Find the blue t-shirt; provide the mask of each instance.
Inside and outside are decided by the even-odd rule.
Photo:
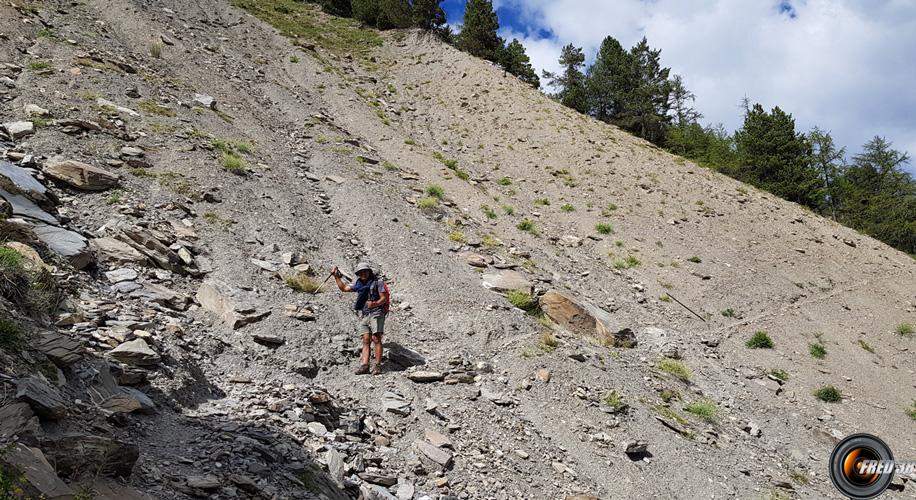
[[[377,277],[374,282],[375,283],[376,297],[375,299],[372,298],[372,294],[369,288],[372,282],[371,280],[364,283],[357,278],[350,286],[352,291],[358,293],[358,298],[361,293],[369,293],[370,297],[366,301],[367,304],[369,300],[378,300],[385,291],[385,285],[383,280]],[[377,317],[384,314],[384,306],[369,308],[364,305],[360,311],[362,316]]]

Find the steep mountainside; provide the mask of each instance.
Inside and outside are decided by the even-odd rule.
[[[904,325],[916,323],[916,263],[911,257],[799,207],[681,159],[614,128],[564,108],[501,70],[418,32],[366,31],[291,0],[181,1],[90,0],[0,5],[0,111],[8,138],[0,137],[0,195],[12,205],[2,238],[24,241],[36,250],[67,298],[46,318],[0,282],[0,310],[24,340],[0,343],[1,472],[31,491],[54,499],[91,491],[94,498],[635,498],[838,498],[825,470],[835,440],[854,432],[874,432],[890,444],[898,458],[916,457],[914,342]],[[289,287],[288,281],[322,281],[333,264],[346,270],[367,259],[387,278],[394,296],[382,375],[353,376],[358,345],[351,300],[329,283],[314,297]],[[529,289],[541,308],[514,308],[500,288]],[[897,480],[888,498],[913,498],[915,477]],[[745,344],[758,331],[766,331],[774,347],[753,350]],[[840,390],[841,402],[822,402],[813,392],[830,385]],[[522,307],[525,293],[508,293]]]

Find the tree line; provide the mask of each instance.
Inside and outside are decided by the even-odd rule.
[[[310,0],[320,5],[325,12],[338,16],[355,18],[366,25],[380,29],[419,28],[435,34],[445,41],[472,55],[494,62],[510,73],[536,88],[540,88],[540,81],[521,42],[516,39],[508,42],[498,35],[499,22],[491,0],[467,0],[462,28],[459,33],[454,33],[446,23],[446,15],[440,4],[444,0]]]
[[[896,150],[890,142],[878,135],[863,145],[861,151],[848,159],[844,148],[838,147],[830,133],[816,127],[807,132],[797,132],[793,116],[776,106],[767,112],[762,105],[743,100],[744,122],[733,134],[720,125],[701,125],[702,114],[693,107],[695,96],[686,86],[685,80],[661,64],[661,50],[652,48],[645,37],[628,50],[612,36],[604,38],[592,63],[588,66],[582,48],[569,44],[562,48],[559,62],[562,71],[540,75],[554,91],[548,95],[570,108],[619,127],[679,155],[801,205],[916,256],[916,180],[902,168],[911,161],[908,153]],[[541,82],[519,40],[507,42],[498,35],[499,22],[491,0],[467,0],[461,31],[455,34],[448,26],[440,0],[314,0],[331,14],[352,17],[379,29],[416,27],[428,30],[462,50],[495,63],[538,89]]]
[[[863,145],[861,151],[848,159],[844,148],[838,146],[829,132],[816,127],[806,133],[797,131],[793,117],[777,106],[768,111],[759,103],[751,105],[746,98],[742,103],[744,122],[736,132],[730,133],[721,125],[701,125],[702,114],[693,107],[695,97],[682,78],[660,63],[661,50],[651,48],[645,37],[627,51],[613,36],[603,40],[592,64],[586,67],[583,50],[570,44],[563,47],[559,60],[562,72],[542,74],[555,91],[551,96],[568,107],[615,125],[680,155],[815,211],[911,254],[916,254],[916,180],[902,168],[911,160],[906,152],[898,151],[883,137],[877,136]]]

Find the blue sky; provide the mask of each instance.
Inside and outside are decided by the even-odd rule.
[[[848,157],[858,152],[862,144],[876,135],[885,136],[896,148],[916,154],[916,69],[912,54],[916,53],[916,1],[901,0],[494,0],[504,39],[520,38],[537,70],[556,70],[560,48],[568,42],[584,48],[589,63],[605,35],[612,35],[628,48],[647,35],[651,46],[662,49],[662,63],[684,78],[689,89],[696,93],[696,108],[704,114],[703,123],[721,123],[731,131],[741,123],[740,100],[745,96],[770,108],[777,105],[795,117],[798,131],[807,131],[814,126],[830,131],[841,145],[846,146]],[[445,0],[442,4],[452,25],[461,24],[465,0]],[[916,174],[916,167],[911,163],[906,169]]]

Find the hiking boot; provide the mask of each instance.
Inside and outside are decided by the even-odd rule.
[[[380,375],[381,373],[381,371],[380,364],[377,364],[372,368],[371,373],[373,375]]]
[[[359,375],[368,374],[370,370],[369,369],[369,365],[367,364],[362,364],[355,372],[356,375]]]

